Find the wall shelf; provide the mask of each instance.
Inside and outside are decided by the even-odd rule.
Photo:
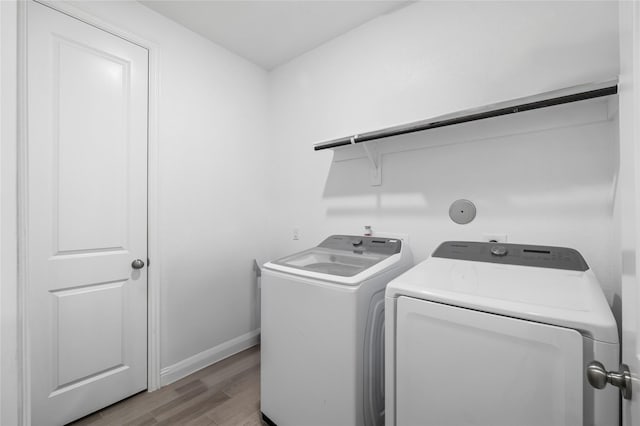
[[[428,119],[327,141],[314,144],[314,151],[329,149],[337,151],[352,151],[354,146],[362,146],[363,156],[346,155],[351,158],[366,156],[370,164],[371,185],[381,185],[382,161],[382,154],[381,143],[387,138],[467,123],[556,106],[615,95],[618,90],[618,83],[615,79],[602,82],[581,85],[535,95],[457,112]],[[385,152],[392,152],[394,143],[385,143]],[[398,142],[397,137],[394,142]]]

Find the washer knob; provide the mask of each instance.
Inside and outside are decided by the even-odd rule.
[[[492,246],[490,250],[491,254],[497,256],[505,256],[508,252],[507,248],[503,246]]]
[[[355,239],[357,240],[353,240],[352,243],[353,246],[359,246],[363,244],[363,240],[361,239]]]

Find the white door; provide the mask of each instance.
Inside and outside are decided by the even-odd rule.
[[[27,234],[27,310],[30,363],[31,413],[33,425],[63,424],[145,389],[147,366],[147,279],[146,266],[135,270],[131,263],[137,258],[147,263],[147,110],[148,52],[143,48],[43,5],[31,1],[28,6],[27,59],[28,63]]]
[[[640,211],[640,4],[636,1],[632,2],[622,1],[619,4],[620,12],[620,77],[619,81],[620,159],[620,168],[618,188],[620,203],[622,270],[622,362],[628,365],[632,378],[632,396],[630,400],[622,399],[622,425],[627,426],[640,426],[640,289]]]

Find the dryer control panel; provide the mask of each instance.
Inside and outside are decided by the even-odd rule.
[[[494,263],[580,271],[585,271],[590,268],[580,253],[575,249],[560,247],[513,244],[481,242],[448,241],[441,244],[434,252],[432,257]]]

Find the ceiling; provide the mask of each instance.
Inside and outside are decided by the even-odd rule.
[[[140,0],[142,4],[171,19],[233,52],[266,69],[270,70],[376,17],[403,7],[412,2],[407,0],[290,0],[281,1],[261,0],[248,1],[211,0]]]

